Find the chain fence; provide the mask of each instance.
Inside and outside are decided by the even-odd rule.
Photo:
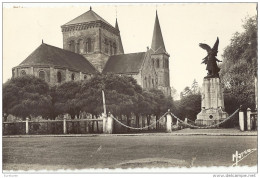
[[[126,125],[125,124],[121,122],[113,116],[112,117],[116,122],[125,127],[130,129],[139,130],[143,130],[148,128],[154,125],[160,121],[160,120],[166,116],[167,113],[168,115],[168,112],[167,112],[161,116],[158,120],[147,126],[138,128],[137,127],[133,127]]]
[[[218,123],[212,125],[206,126],[198,126],[187,123],[178,118],[177,116],[172,113],[173,112],[168,111],[159,118],[158,120],[147,126],[138,128],[136,127],[132,127],[125,124],[121,122],[113,116],[111,114],[111,116],[116,122],[125,127],[130,129],[137,130],[143,130],[148,128],[154,125],[158,122],[168,114],[169,114],[179,121],[179,122],[188,126],[192,128],[194,128],[205,129],[220,126],[218,125],[222,124],[232,118],[239,110],[238,108],[236,111],[227,118],[224,120]],[[189,119],[186,120],[188,120],[195,124],[195,122]]]
[[[218,123],[212,125],[206,126],[202,126],[204,127],[189,124],[183,121],[176,116],[172,113],[170,113],[172,116],[180,122],[190,127],[194,128],[205,129],[214,127],[218,126],[223,123],[232,118],[239,110],[238,108],[236,111],[227,118],[224,120]]]

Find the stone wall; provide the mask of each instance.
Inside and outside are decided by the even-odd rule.
[[[110,55],[121,54],[124,52],[120,51],[119,44],[120,46],[120,41],[119,32],[118,34],[110,31],[105,28],[102,28],[98,26],[89,26],[91,27],[84,30],[81,30],[83,29],[68,31],[63,31],[63,48],[83,55],[99,72],[103,72],[102,71]],[[91,39],[92,48],[94,48],[90,51],[87,51],[87,47],[88,39]],[[71,47],[71,41],[74,41],[75,46],[74,47],[72,51]]]
[[[52,86],[58,84],[59,84],[58,79],[58,72],[62,73],[61,74],[61,83],[67,82],[72,80],[72,74],[74,74],[74,81],[89,79],[94,75],[90,74],[89,74],[62,68],[44,67],[36,66],[38,67],[19,67],[13,68],[13,77],[18,77],[22,76],[22,73],[25,72],[25,75],[32,75],[36,77],[39,77],[39,73],[40,71],[44,71],[45,75],[45,81],[51,85]]]
[[[166,96],[170,96],[171,95],[170,86],[170,82],[169,65],[169,56],[168,56],[165,54],[153,54],[151,55],[152,61],[152,63],[154,67],[158,78],[157,77],[158,83],[158,89],[160,89]]]
[[[74,52],[81,54],[85,54],[87,53],[86,48],[86,43],[88,38],[90,38],[93,45],[93,50],[90,52],[98,52],[100,48],[99,47],[99,34],[98,27],[94,27],[84,30],[77,30],[73,31],[63,32],[63,49],[70,50],[71,52],[70,46],[70,42],[73,40],[75,43],[75,47]],[[83,45],[81,46],[79,46],[80,39],[81,40],[83,40]],[[82,50],[78,49],[78,47],[82,47],[84,49]]]
[[[105,54],[101,53],[94,53],[90,54],[87,54],[83,55],[95,68],[96,69],[101,73],[103,70],[105,65],[108,60],[109,56]]]
[[[141,84],[142,88],[147,89],[157,88],[158,84],[158,80],[157,75],[152,62],[150,53],[148,52],[147,52],[145,57],[143,65],[141,69]],[[140,79],[139,80],[140,82]]]

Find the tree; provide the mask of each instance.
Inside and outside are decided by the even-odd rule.
[[[181,99],[186,96],[190,95],[192,92],[190,88],[191,87],[186,86],[188,87],[185,87],[183,91],[180,93],[180,97]]]
[[[97,114],[103,112],[102,94],[102,90],[104,90],[105,94],[106,103],[107,111],[109,111],[115,115],[122,114],[126,115],[131,113],[134,109],[134,103],[136,103],[138,99],[137,93],[142,91],[141,87],[137,85],[136,81],[132,78],[127,76],[122,76],[111,74],[105,75],[99,75],[95,76],[91,79],[83,83],[80,91],[80,95],[78,95],[78,98],[81,98],[80,104],[82,109],[87,112],[94,114]]]
[[[138,101],[142,92],[141,87],[137,84],[136,80],[131,77],[125,76],[121,76],[113,74],[101,75],[101,74],[95,76],[91,79],[82,83],[81,89],[79,93],[77,101],[78,101],[81,109],[85,111],[94,115],[98,115],[98,114],[103,112],[102,91],[103,90],[105,94],[106,104],[107,111],[112,113],[115,117],[120,117],[124,114],[127,118],[127,125],[129,122],[129,118],[132,113],[136,113],[137,109]]]
[[[171,87],[171,95],[174,100],[178,100],[177,99],[179,96],[176,89],[173,87]]]
[[[255,93],[254,86],[255,77],[257,77],[257,25],[256,16],[246,18],[244,24],[243,23],[244,32],[240,33],[236,32],[232,37],[231,42],[225,49],[223,55],[223,62],[221,68],[220,74],[224,88],[225,96],[230,99],[232,98],[238,101],[234,103],[235,107],[230,105],[225,101],[227,111],[230,107],[233,108],[237,108],[241,105],[243,105],[243,108],[251,107],[251,108],[255,106]]]
[[[191,92],[194,94],[198,94],[199,92],[198,82],[197,82],[195,78],[194,80],[191,87]]]
[[[57,86],[57,87],[55,91],[55,94],[52,95],[54,102],[54,106],[56,114],[63,114],[67,113],[70,114],[72,119],[74,119],[76,115],[77,116],[79,117],[80,110],[81,110],[78,104],[77,96],[79,93],[81,85],[80,82],[70,81]]]
[[[201,95],[199,94],[191,94],[184,97],[179,101],[175,102],[177,109],[176,115],[180,118],[184,119],[186,117],[194,121],[195,121],[197,115],[201,110]]]
[[[51,101],[51,97],[49,92],[49,88],[48,84],[44,81],[40,79],[29,75],[18,77],[19,78],[13,78],[5,83],[3,86],[3,112],[9,114],[25,119],[26,117],[37,116],[49,117],[50,115]]]
[[[153,95],[153,108],[154,108],[152,112],[156,117],[156,121],[158,121],[159,117],[166,112],[167,112],[168,109],[174,110],[174,106],[172,97],[166,97],[161,90],[155,89],[150,90],[150,91]],[[158,128],[159,124],[158,122],[156,125],[156,128]]]

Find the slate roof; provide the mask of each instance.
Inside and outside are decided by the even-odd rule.
[[[159,21],[157,13],[157,10],[156,12],[156,16],[155,21],[153,34],[152,43],[151,47],[154,52],[155,52],[159,49],[160,49],[160,53],[163,49],[166,53],[166,51],[163,39],[161,30]]]
[[[139,69],[140,70],[144,60],[146,52],[138,52],[140,53],[135,53],[125,54],[110,56],[103,70],[103,72],[104,74],[109,73],[121,74],[132,73],[139,73]]]
[[[113,26],[110,24],[97,14],[91,9],[90,10],[86,12],[72,20],[63,25],[63,26],[67,26],[76,24],[83,23],[98,21],[101,21],[105,23],[110,26]]]
[[[96,73],[97,71],[92,65],[90,62],[85,59],[82,55],[72,52],[56,47],[43,43],[34,51],[20,64],[19,63],[19,67],[24,66],[40,66],[59,67],[66,68],[87,73]]]

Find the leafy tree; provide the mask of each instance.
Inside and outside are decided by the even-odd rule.
[[[107,111],[109,111],[115,115],[123,114],[127,115],[134,111],[134,103],[136,103],[138,99],[137,92],[141,93],[141,88],[137,84],[135,80],[131,77],[109,74],[107,75],[98,75],[87,81],[83,83],[80,91],[80,95],[78,95],[78,98],[81,98],[80,104],[82,109],[87,112],[94,114],[97,114],[103,112],[102,91],[104,89],[106,102]]]
[[[54,94],[52,94],[52,95],[54,102],[55,114],[62,114],[66,113],[70,114],[72,119],[76,118],[75,117],[75,116],[79,116],[80,110],[80,108],[78,104],[77,95],[78,95],[81,88],[81,86],[80,82],[70,81],[57,86],[57,87]]]
[[[186,86],[188,87],[185,87],[183,91],[180,93],[180,97],[181,99],[186,96],[192,93],[191,89],[189,88],[191,87]]]
[[[221,67],[222,69],[220,73],[221,78],[224,85],[225,92],[225,96],[230,99],[232,98],[237,101],[234,105],[227,104],[227,101],[225,100],[227,110],[230,110],[230,108],[237,108],[242,105],[246,108],[255,106],[255,94],[254,85],[255,77],[257,77],[257,25],[256,16],[252,17],[246,18],[243,26],[244,32],[240,33],[236,32],[233,36],[229,45],[225,49],[223,55],[223,62]]]
[[[179,96],[176,89],[173,87],[171,87],[171,95],[174,100],[176,100]]]
[[[186,117],[190,119],[191,120],[195,121],[198,113],[201,111],[201,95],[199,94],[191,94],[184,97],[179,101],[175,102],[175,103],[177,110],[176,114],[179,118],[184,119]]]
[[[152,112],[156,117],[156,121],[158,120],[161,115],[165,113],[168,109],[174,110],[174,106],[172,97],[166,97],[163,93],[163,92],[157,89],[153,89],[149,91],[153,94],[153,108],[154,108]],[[156,127],[158,128],[159,123],[157,123]]]
[[[85,111],[92,114],[97,116],[99,114],[103,112],[102,90],[104,91],[105,95],[106,106],[107,112],[111,112],[115,116],[121,117],[122,115],[126,115],[128,124],[131,113],[136,113],[137,109],[136,109],[142,91],[141,87],[137,84],[136,80],[131,77],[125,76],[121,76],[113,74],[108,74],[106,75],[96,75],[91,79],[82,83],[81,89],[77,98],[78,103],[82,111]]]
[[[198,94],[199,92],[198,82],[197,82],[195,78],[194,80],[191,87],[191,92],[194,94]]]
[[[48,84],[44,81],[40,79],[29,75],[18,77],[19,78],[13,78],[5,83],[3,86],[3,112],[9,114],[25,119],[26,117],[37,116],[49,117],[50,115],[51,101],[51,97],[49,93],[49,88]]]

